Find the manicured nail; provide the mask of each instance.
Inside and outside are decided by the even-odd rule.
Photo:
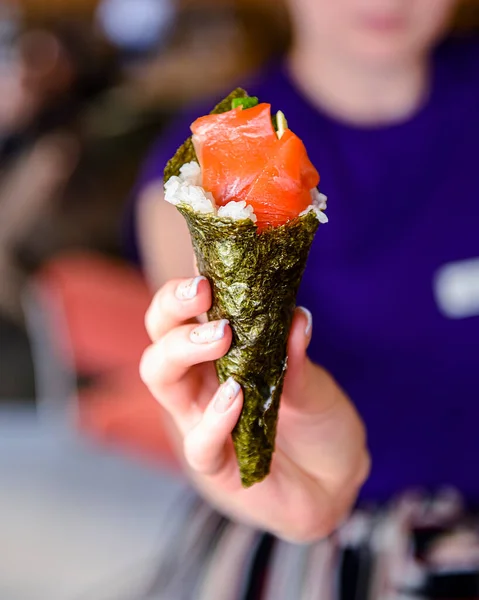
[[[305,330],[305,335],[306,337],[310,337],[312,330],[313,321],[312,314],[307,308],[303,307],[299,307],[299,309],[305,316],[307,320],[307,324]]]
[[[230,409],[238,395],[241,389],[240,385],[231,377],[221,386],[218,392],[214,405],[215,410],[217,413],[224,414]]]
[[[207,279],[202,276],[198,276],[198,277],[187,280],[180,283],[177,288],[175,294],[176,298],[180,300],[187,300],[195,298],[198,292],[198,287],[200,282]]]
[[[199,326],[190,332],[190,338],[193,343],[200,344],[204,344],[217,341],[223,338],[225,333],[225,327],[229,324],[228,320],[222,320],[211,322]]]

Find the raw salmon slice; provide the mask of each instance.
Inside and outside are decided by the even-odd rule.
[[[253,207],[258,220],[257,224],[259,231],[268,226],[277,226],[285,223],[298,215],[312,203],[310,190],[319,184],[319,175],[309,159],[303,143],[292,131],[287,130],[279,140],[271,122],[271,105],[263,103],[246,110],[237,108],[222,114],[201,117],[192,124],[193,140],[202,171],[202,182],[205,190],[212,193],[218,205],[224,205],[233,200],[244,200]]]
[[[229,201],[243,199],[265,162],[266,157],[273,151],[277,138],[271,120],[269,104],[260,104],[255,107],[245,110],[238,108],[219,115],[211,115],[199,118],[192,125],[193,141],[202,171],[203,189],[212,193],[218,205],[226,205]]]
[[[291,130],[286,130],[281,139],[277,141],[274,149],[261,173],[252,185],[244,199],[253,207],[258,219],[257,224],[260,230],[268,226],[276,226],[284,224],[301,213],[312,203],[311,190],[319,185],[319,174],[309,160],[304,144]]]

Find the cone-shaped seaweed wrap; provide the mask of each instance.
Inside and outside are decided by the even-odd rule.
[[[244,406],[233,435],[233,439],[243,486],[248,487],[268,476],[274,448],[279,405],[287,366],[287,342],[296,303],[296,297],[313,239],[319,225],[320,211],[316,205],[281,225],[259,230],[252,218],[221,216],[221,211],[199,211],[186,202],[178,202],[177,207],[187,221],[195,252],[200,273],[209,279],[212,289],[213,303],[208,315],[209,320],[229,319],[233,334],[233,341],[227,355],[216,362],[217,373],[221,384],[231,376],[243,387]],[[190,138],[165,168],[165,183],[172,177],[177,178],[183,165],[197,160],[193,144]],[[231,110],[233,99],[248,96],[240,89],[234,92],[214,110],[215,114]]]

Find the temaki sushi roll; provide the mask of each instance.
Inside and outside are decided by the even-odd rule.
[[[244,90],[237,89],[216,107],[211,114],[198,119],[191,125],[192,135],[165,167],[165,199],[176,206],[187,221],[200,273],[208,278],[212,287],[213,303],[208,315],[211,320],[228,319],[234,335],[228,354],[215,363],[220,383],[232,377],[241,384],[244,394],[244,408],[233,434],[233,439],[243,486],[248,487],[268,476],[274,448],[279,404],[287,365],[287,342],[296,303],[296,297],[313,239],[320,223],[326,223],[326,198],[318,192],[319,174],[309,160],[304,144],[288,127],[283,113],[271,114],[271,106],[248,96]]]

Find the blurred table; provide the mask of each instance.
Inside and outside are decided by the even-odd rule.
[[[19,407],[17,402],[0,406],[0,598],[11,600],[137,600],[156,568],[165,549],[165,518],[169,513],[169,508],[185,490],[184,483],[147,466],[111,453],[78,437],[64,425],[39,418],[34,411]]]

